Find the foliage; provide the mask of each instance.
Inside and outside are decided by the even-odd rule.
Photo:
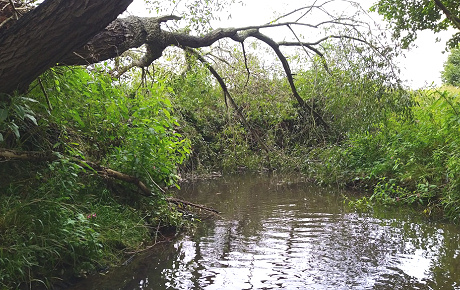
[[[313,107],[321,112],[336,133],[335,136],[329,136],[335,139],[343,139],[347,133],[372,130],[375,125],[386,120],[388,115],[396,112],[402,117],[410,113],[407,109],[411,104],[410,96],[398,85],[389,85],[385,83],[387,80],[384,75],[368,75],[356,68],[352,69],[343,70],[338,66],[331,69],[331,73],[320,67],[318,61],[315,68],[298,74],[297,78],[297,82],[299,89]]]
[[[0,287],[12,288],[24,283],[32,285],[44,284],[48,287],[57,280],[49,277],[65,278],[71,276],[82,276],[118,262],[123,258],[123,250],[134,250],[157,239],[158,229],[164,227],[181,227],[185,221],[177,211],[167,203],[161,188],[176,185],[178,180],[177,169],[190,152],[188,141],[175,131],[178,125],[168,97],[172,92],[163,82],[159,81],[137,90],[113,81],[106,73],[90,72],[81,68],[56,68],[49,71],[38,80],[27,95],[14,97],[11,104],[1,104],[2,119],[0,123],[0,133],[4,136],[0,146],[20,150],[53,151],[61,158],[51,163],[17,163],[12,161],[0,163],[0,268]],[[104,180],[92,169],[73,162],[74,158],[92,161],[137,177],[146,183],[155,194],[150,198],[140,196],[135,188],[113,180]]]
[[[74,275],[81,276],[107,267],[123,258],[119,251],[125,249],[136,249],[141,242],[148,243],[152,234],[145,225],[146,220],[143,213],[125,205],[94,177],[81,178],[83,169],[64,161],[58,161],[49,165],[47,169],[40,170],[35,176],[39,183],[34,183],[35,188],[17,185],[10,186],[1,196],[0,243],[1,247],[0,256],[0,285],[9,288],[15,287],[25,282],[35,285],[39,283],[48,286],[57,281],[52,277],[67,278]],[[19,188],[23,193],[27,195],[17,195]]]
[[[7,132],[14,135],[15,138],[20,138],[19,124],[29,121],[33,123],[34,125],[38,125],[33,111],[31,110],[30,103],[35,103],[36,100],[29,98],[21,96],[17,96],[9,102],[4,102],[0,103],[0,142],[4,141],[5,138],[8,138],[8,135],[4,136],[3,132]]]
[[[427,213],[440,209],[439,205],[443,205],[444,213],[452,220],[457,220],[460,213],[458,205],[459,200],[459,166],[458,159],[460,148],[458,143],[459,133],[459,109],[458,92],[448,87],[448,90],[425,91],[412,95],[419,105],[412,107],[413,119],[400,119],[395,116],[391,118],[375,132],[357,132],[344,144],[331,149],[337,157],[331,162],[337,166],[335,170],[339,172],[348,172],[347,176],[338,176],[336,182],[359,185],[367,184],[373,191],[371,200],[386,204],[416,204],[423,205]]]
[[[385,20],[389,21],[395,38],[402,40],[403,47],[407,48],[417,37],[417,32],[428,29],[437,32],[453,27],[459,30],[458,21],[460,14],[458,8],[458,2],[453,0],[441,1],[456,23],[449,20],[436,2],[428,0],[379,0],[370,10],[375,11],[384,16]],[[457,33],[449,40],[448,45],[451,47],[456,47],[459,41],[460,34]]]
[[[448,57],[447,61],[445,62],[443,71],[441,73],[442,80],[444,84],[455,86],[460,86],[460,50],[457,48],[451,50],[450,54]]]
[[[53,77],[47,85],[55,87],[47,93],[55,112],[50,116],[56,118],[55,123],[67,129],[65,138],[78,137],[73,142],[55,143],[52,147],[64,146],[69,153],[85,158],[99,161],[113,169],[139,177],[147,182],[152,179],[166,186],[173,185],[177,178],[176,165],[182,163],[189,152],[188,143],[174,130],[178,124],[172,113],[172,108],[168,96],[172,91],[162,82],[157,82],[136,91],[123,91],[122,87],[115,86],[108,75],[92,75],[83,70],[75,69],[69,70],[49,72]],[[155,184],[149,184],[153,189]],[[34,93],[40,94],[38,90]]]
[[[230,93],[249,124],[250,129],[239,122],[236,114],[231,107],[227,108],[222,92],[205,68],[188,59],[177,66],[168,83],[173,88],[174,94],[173,102],[181,117],[181,129],[185,136],[191,139],[193,150],[192,157],[187,164],[188,169],[210,171],[223,170],[227,172],[239,171],[243,168],[253,170],[312,170],[315,148],[344,140],[351,133],[372,129],[373,125],[383,121],[392,113],[398,113],[401,117],[411,115],[407,108],[412,104],[410,96],[401,89],[391,68],[386,67],[382,59],[372,56],[373,52],[361,50],[359,56],[352,53],[351,44],[344,41],[342,46],[336,47],[331,45],[328,49],[328,70],[324,66],[324,61],[317,57],[306,67],[301,65],[295,75],[295,83],[302,98],[322,116],[331,129],[327,131],[318,125],[310,113],[299,107],[291,92],[283,73],[273,64],[258,57],[251,53],[242,54],[228,48],[232,52],[231,57],[219,54],[220,63],[215,67],[224,77],[229,85]],[[268,155],[255,138],[256,133],[269,149]],[[162,70],[170,71],[167,67],[157,68],[156,72],[160,78],[167,73]],[[301,59],[300,55],[292,55],[291,60]],[[181,64],[185,69],[177,71]]]
[[[266,68],[263,62],[249,54],[244,58],[228,59],[227,65],[219,68],[231,83],[231,93],[244,114],[252,129],[258,132],[270,150],[269,154],[265,153],[252,138],[248,129],[236,122],[234,113],[226,107],[220,92],[204,68],[195,65],[172,78],[170,85],[175,88],[174,103],[181,116],[182,131],[192,139],[193,152],[188,169],[222,170],[233,172],[242,170],[270,170],[302,172],[323,185],[353,186],[369,190],[370,196],[354,203],[367,208],[372,202],[387,205],[420,205],[426,213],[438,212],[442,209],[449,218],[455,220],[459,213],[458,182],[458,115],[458,92],[451,88],[447,91],[408,92],[399,83],[393,71],[367,52],[362,52],[363,58],[355,57],[344,46],[335,50],[331,46],[327,71],[320,59],[316,59],[307,67],[296,73],[296,85],[301,96],[316,110],[320,113],[332,129],[327,131],[315,125],[310,116],[303,114],[296,103],[292,100],[286,83],[276,70]],[[248,78],[246,62],[251,73]]]

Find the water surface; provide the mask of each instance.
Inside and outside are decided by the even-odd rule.
[[[458,226],[431,222],[413,212],[400,210],[380,211],[378,215],[372,214],[355,213],[344,207],[342,193],[337,190],[320,188],[286,178],[254,176],[236,176],[184,185],[178,195],[184,199],[212,206],[222,212],[221,217],[205,221],[194,232],[182,235],[173,242],[160,245],[156,250],[146,253],[127,266],[111,271],[105,276],[88,280],[72,289],[397,289],[460,289],[460,230]]]

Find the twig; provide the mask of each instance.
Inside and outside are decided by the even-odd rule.
[[[47,94],[42,82],[41,78],[39,77],[38,76],[38,81],[42,91],[44,95],[50,112],[53,110],[49,99],[48,94]]]
[[[19,15],[20,15],[18,11],[17,11],[13,2],[11,1],[13,0],[9,0],[9,4],[10,4],[14,13],[14,15],[17,21],[19,19]]]
[[[315,52],[317,55],[321,57],[323,65],[326,71],[331,75],[332,75],[331,71],[330,71],[326,61],[325,60],[324,56],[320,51],[313,47],[309,45],[304,45],[299,38],[295,32],[290,25],[287,25],[287,26],[291,31],[306,54],[308,55],[308,50],[307,52],[306,47],[311,50]]]
[[[181,204],[190,206],[196,208],[205,210],[209,212],[212,212],[216,214],[219,214],[220,212],[212,208],[207,207],[203,205],[197,204],[192,203],[190,202],[175,198],[171,197],[170,197],[166,199],[168,202],[173,203],[178,205]]]
[[[13,19],[13,16],[10,16],[10,17],[6,19],[1,23],[0,24],[0,28],[1,28],[5,25],[11,20]]]
[[[166,239],[161,241],[155,242],[155,243],[140,250],[133,251],[127,252],[125,253],[133,256],[130,256],[122,265],[124,266],[128,264],[130,263],[136,254],[144,252],[152,248],[161,243],[167,242],[171,240],[169,239],[164,238]],[[125,264],[126,262],[127,264]]]
[[[145,171],[149,177],[149,178],[154,185],[163,193],[166,193],[164,189],[159,186],[153,179],[149,172],[144,168]]]
[[[247,77],[246,82],[244,88],[246,88],[249,82],[250,75],[250,71],[248,67],[248,65],[246,53],[245,49],[244,42],[241,42],[242,48],[244,59],[245,69],[246,67],[247,73]]]

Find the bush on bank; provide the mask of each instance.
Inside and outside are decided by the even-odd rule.
[[[181,227],[185,222],[180,213],[166,201],[166,195],[159,189],[177,185],[179,166],[189,154],[189,142],[176,132],[177,122],[169,99],[170,89],[161,81],[146,87],[127,87],[114,81],[105,73],[92,72],[79,68],[56,68],[49,71],[38,80],[27,95],[15,96],[10,104],[1,103],[0,118],[1,147],[26,152],[33,151],[48,152],[57,158],[53,162],[3,160],[0,167],[0,288],[10,289],[27,285],[33,288],[41,285],[49,287],[52,283],[104,269],[125,259],[127,254],[161,239],[162,227]],[[141,196],[135,186],[119,181],[104,178],[94,169],[74,160],[86,160],[138,178],[144,182],[155,193],[150,197]]]
[[[334,148],[335,154],[340,156],[333,159],[328,163],[340,164],[338,171],[343,172],[349,172],[347,178],[341,180],[346,183],[370,183],[373,192],[371,199],[387,204],[418,204],[423,206],[425,212],[429,214],[433,211],[442,211],[451,220],[458,222],[460,214],[459,173],[460,166],[459,157],[460,152],[459,141],[460,111],[458,90],[452,87],[443,88],[413,92],[413,98],[416,103],[412,108],[413,119],[400,119],[395,116],[388,119],[386,123],[381,125],[379,130],[372,133],[366,132],[355,134],[344,144]]]

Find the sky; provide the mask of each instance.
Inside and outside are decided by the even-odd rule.
[[[445,43],[453,33],[446,32],[435,34],[430,31],[422,31],[414,44],[414,47],[409,50],[405,51],[405,57],[401,56],[398,60],[401,68],[401,77],[410,88],[416,89],[434,84],[436,86],[441,85],[440,73],[449,53],[443,53],[445,50]],[[274,18],[274,13],[280,13],[287,11],[293,7],[299,7],[306,1],[302,0],[279,1],[281,0],[245,0],[244,6],[235,4],[230,8],[228,12],[223,13],[220,21],[212,24],[216,27],[242,27],[250,25],[258,25],[266,23]],[[133,4],[128,8],[128,14],[140,16],[148,16],[143,0],[134,0]],[[365,9],[369,8],[374,1],[364,0],[357,0]],[[375,13],[370,13],[371,18],[380,23],[385,23],[379,15]],[[436,37],[441,38],[441,42],[436,42]]]

